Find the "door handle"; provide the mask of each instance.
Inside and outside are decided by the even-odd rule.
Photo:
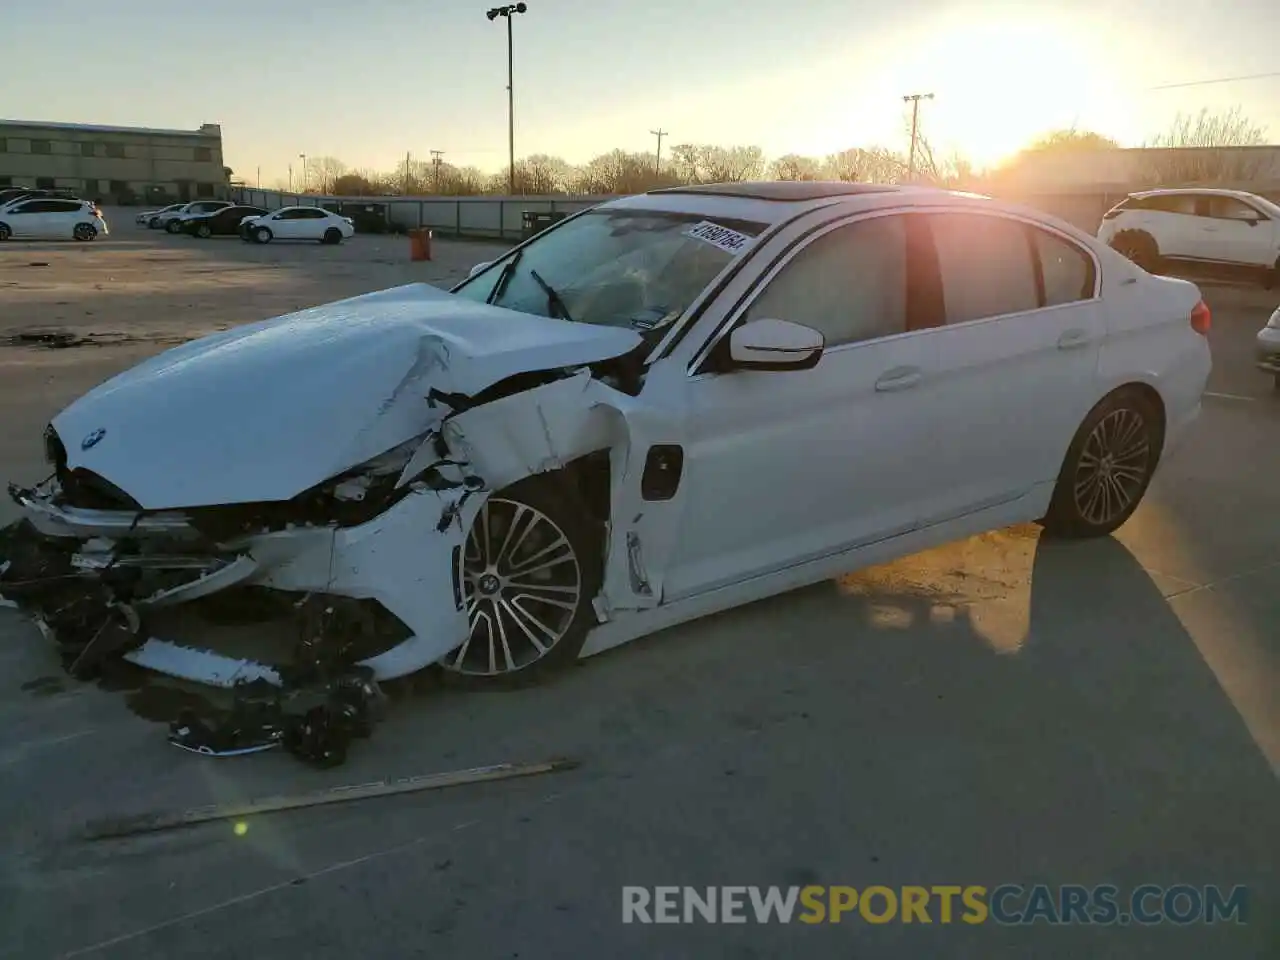
[[[1057,342],[1058,349],[1070,349],[1082,347],[1088,345],[1089,339],[1087,332],[1079,329],[1075,329],[1064,332],[1060,337]]]
[[[875,389],[880,392],[888,392],[912,388],[919,384],[921,377],[920,368],[907,366],[895,368],[883,374],[875,383]]]

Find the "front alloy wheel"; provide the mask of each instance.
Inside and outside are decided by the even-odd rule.
[[[562,493],[541,482],[527,481],[488,499],[475,518],[463,550],[461,577],[470,633],[462,645],[439,662],[447,675],[479,685],[498,685],[530,679],[554,666],[576,659],[593,622],[591,600],[599,586],[599,558],[591,554],[590,523]]]

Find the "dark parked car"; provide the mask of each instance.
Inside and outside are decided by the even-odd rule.
[[[246,217],[265,215],[268,211],[264,208],[245,205],[234,205],[209,213],[191,217],[181,221],[184,232],[202,238],[213,236],[237,236],[240,222]]]

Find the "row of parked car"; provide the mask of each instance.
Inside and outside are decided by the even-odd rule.
[[[85,200],[63,191],[23,188],[7,188],[0,191],[0,241],[15,239],[73,239],[79,241],[91,241],[109,232],[101,210],[95,201]]]
[[[282,208],[273,212],[257,206],[237,204],[222,200],[197,200],[139,213],[135,219],[137,224],[152,229],[160,229],[172,234],[185,233],[202,239],[218,236],[240,236],[243,240],[267,244],[273,240],[297,240],[336,244],[352,236],[356,230],[352,219],[315,206],[294,206]]]

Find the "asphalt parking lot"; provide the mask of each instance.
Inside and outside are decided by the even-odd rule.
[[[1215,366],[1201,421],[1162,472],[1140,511],[1114,538],[1081,544],[1041,543],[1034,527],[999,531],[671,630],[583,663],[546,687],[480,696],[426,689],[397,699],[386,722],[338,770],[314,772],[281,753],[225,761],[196,757],[166,745],[163,697],[67,680],[36,630],[10,609],[0,612],[0,956],[132,957],[352,956],[733,958],[834,957],[1239,960],[1280,956],[1276,863],[1280,839],[1280,496],[1280,396],[1252,366],[1252,342],[1280,294],[1208,285]],[[30,482],[41,477],[40,430],[63,403],[140,358],[197,334],[413,279],[449,285],[498,248],[471,242],[440,242],[432,263],[410,263],[405,237],[360,237],[338,248],[170,237],[134,228],[130,211],[107,212],[112,235],[94,244],[4,244],[0,256],[0,479]],[[1248,924],[1088,927],[867,923],[850,914],[840,925],[622,925],[622,886],[1008,884],[1248,886]],[[495,763],[563,756],[583,762],[571,773],[254,818],[239,831],[224,823],[126,841],[87,843],[74,834],[91,817],[243,799]]]

